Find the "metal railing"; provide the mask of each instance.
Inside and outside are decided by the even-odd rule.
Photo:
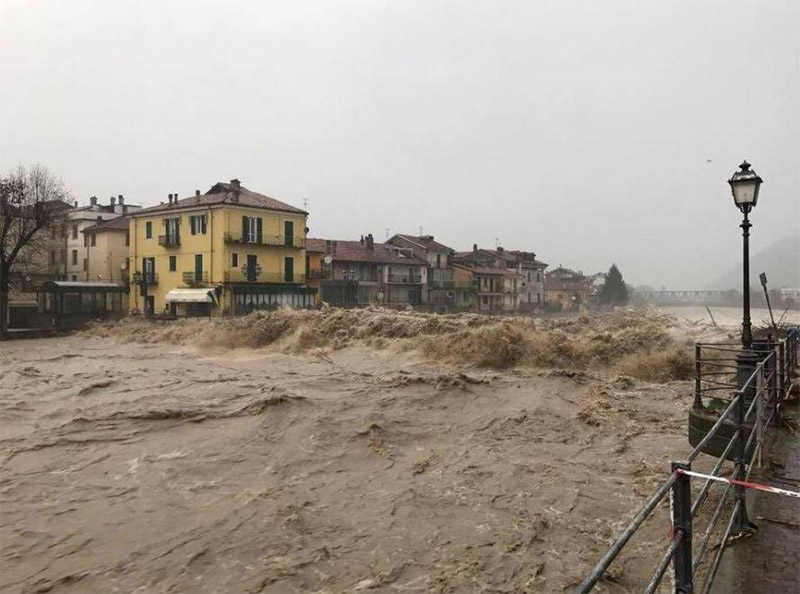
[[[224,233],[224,241],[227,243],[235,243],[251,245],[263,245],[276,247],[299,248],[304,248],[306,244],[305,238],[294,236],[263,236],[259,238],[242,234],[228,233]]]
[[[279,284],[304,284],[306,280],[305,274],[295,274],[288,278],[283,272],[261,272],[260,267],[251,274],[244,270],[229,270],[224,273],[224,278],[226,282],[272,283]]]
[[[590,592],[632,537],[662,501],[669,496],[672,524],[671,539],[643,592],[656,592],[668,568],[672,566],[673,592],[693,592],[696,578],[703,576],[702,593],[709,592],[716,577],[731,532],[744,534],[753,530],[747,518],[744,496],[745,486],[728,482],[706,526],[698,546],[693,550],[694,525],[712,486],[721,475],[722,468],[732,455],[734,479],[746,482],[753,468],[753,462],[760,459],[765,429],[777,413],[777,402],[787,396],[792,375],[797,367],[800,328],[790,328],[785,339],[765,344],[772,346],[753,351],[761,360],[754,366],[752,374],[739,387],[727,377],[736,373],[728,368],[730,357],[702,357],[702,349],[714,351],[714,345],[698,345],[696,400],[712,390],[732,390],[732,398],[723,400],[727,404],[713,425],[683,461],[672,462],[670,475],[649,498],[579,586],[577,592]],[[690,471],[692,463],[724,426],[735,430],[693,500]],[[733,500],[722,536],[714,547],[708,548],[718,522],[723,516],[733,486]],[[722,364],[724,375],[720,381],[710,370],[702,377],[702,367],[711,363]],[[716,353],[747,353],[730,345],[717,345]],[[716,550],[711,566],[700,572],[706,552]]]
[[[422,275],[418,272],[409,272],[407,273],[389,273],[387,276],[387,282],[394,284],[418,284],[422,283]]]
[[[160,235],[158,238],[158,243],[160,246],[171,247],[175,247],[180,245],[180,237],[177,235]]]
[[[188,285],[198,284],[202,284],[207,283],[209,278],[208,271],[194,271],[192,272],[183,272],[182,276],[184,284],[190,284]]]

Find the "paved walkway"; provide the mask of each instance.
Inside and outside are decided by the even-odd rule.
[[[750,490],[748,494],[748,509],[751,519],[759,528],[756,534],[733,545],[725,552],[718,576],[711,591],[718,593],[800,593],[800,499]],[[769,446],[763,460],[763,468],[754,470],[750,480],[794,491],[800,491],[800,434],[793,435],[785,429],[773,429],[771,433]],[[783,410],[784,416],[793,418],[795,422],[800,421],[800,407],[794,403],[792,410]]]

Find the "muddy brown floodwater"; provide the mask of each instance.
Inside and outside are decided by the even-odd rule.
[[[600,349],[600,361],[545,367],[538,358],[514,357],[511,365],[478,357],[459,365],[455,344],[475,350],[468,333],[477,332],[496,352],[499,338],[470,318],[454,318],[448,331],[433,317],[369,312],[347,319],[345,334],[333,327],[330,340],[304,338],[310,317],[254,347],[212,349],[208,337],[231,329],[219,322],[187,322],[167,327],[121,325],[66,337],[2,343],[0,378],[0,531],[2,592],[346,592],[560,591],[574,587],[649,493],[664,479],[670,461],[687,451],[685,415],[693,390],[686,379],[654,383],[619,374]],[[591,319],[526,327],[521,340],[528,349],[532,333],[564,333],[559,350],[576,336],[611,344],[638,322],[669,327],[670,339],[646,346],[654,352],[686,347],[698,331],[654,313],[618,323]],[[641,589],[667,540],[666,509],[660,508],[599,586],[602,592]],[[424,347],[412,332],[396,329],[412,321],[424,336]],[[311,325],[328,324],[333,313],[319,313]],[[506,334],[520,324],[491,321]],[[379,317],[400,339],[377,329]]]

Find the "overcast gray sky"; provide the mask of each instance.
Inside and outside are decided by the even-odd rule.
[[[131,203],[155,204],[174,191],[184,196],[236,176],[249,188],[301,206],[307,198],[312,236],[356,239],[361,233],[425,232],[458,249],[495,245],[535,251],[544,261],[595,273],[616,262],[629,282],[694,289],[741,261],[739,218],[725,182],[745,156],[765,180],[754,221],[752,242],[756,251],[778,238],[800,233],[800,4],[797,0],[709,1],[379,1],[278,1],[270,2],[1,0],[0,7],[0,171],[8,171],[19,163],[41,162],[61,176],[79,201],[123,193]]]

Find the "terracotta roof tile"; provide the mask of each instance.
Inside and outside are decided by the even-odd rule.
[[[306,249],[316,252],[328,253],[327,245],[329,240],[336,243],[335,254],[332,248],[330,254],[335,262],[365,262],[385,264],[397,264],[427,266],[427,262],[410,254],[406,255],[398,254],[397,248],[379,243],[374,243],[374,249],[370,249],[359,241],[345,240],[331,240],[316,238],[307,238],[306,243]]]
[[[121,216],[111,219],[105,220],[83,230],[84,233],[90,233],[108,231],[128,231],[130,227],[130,221],[128,217]]]
[[[235,194],[230,183],[217,182],[206,194],[179,199],[174,205],[164,204],[143,209],[130,214],[134,216],[146,215],[168,211],[191,209],[199,207],[227,204],[302,214],[308,214],[306,211],[265,195],[250,190],[240,185],[237,203],[234,199]]]

